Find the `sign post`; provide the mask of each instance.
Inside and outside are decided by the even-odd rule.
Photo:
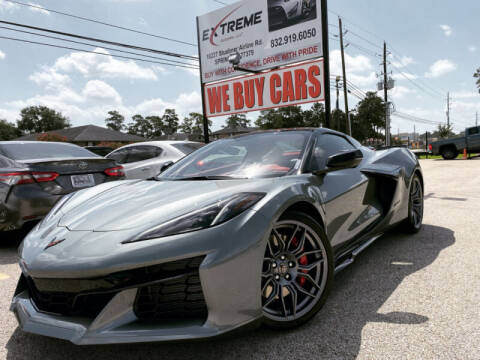
[[[268,105],[275,107],[296,105],[317,101],[326,101],[326,126],[330,127],[330,87],[327,0],[242,0],[197,18],[198,41],[200,64],[200,77],[202,92],[202,102],[206,143],[208,138],[208,117],[266,109]]]
[[[209,130],[208,119],[206,109],[206,103],[204,93],[204,88],[205,86],[201,76],[202,72],[202,61],[200,60],[199,63],[200,78],[201,90],[202,109],[203,121],[204,142],[207,144],[210,142],[209,139]],[[196,20],[197,24],[197,34],[198,48],[198,52],[199,60],[201,57],[200,34],[199,22],[199,19],[197,16]]]

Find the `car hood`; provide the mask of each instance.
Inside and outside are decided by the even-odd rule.
[[[221,199],[243,192],[267,192],[273,188],[277,179],[257,179],[253,180],[192,181],[122,181],[115,186],[105,187],[101,192],[99,189],[93,188],[75,196],[62,207],[58,226],[65,227],[72,231],[118,231],[136,228],[145,228],[151,225],[158,225],[177,217],[199,209]]]

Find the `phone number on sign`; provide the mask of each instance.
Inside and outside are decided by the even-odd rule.
[[[285,45],[299,41],[316,37],[317,33],[317,32],[316,28],[312,28],[307,30],[283,36],[283,37],[276,38],[271,40],[271,48],[279,47]]]

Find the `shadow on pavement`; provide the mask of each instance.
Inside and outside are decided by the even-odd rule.
[[[405,312],[400,308],[393,312],[383,314],[378,311],[406,277],[428,266],[434,262],[442,250],[454,244],[455,240],[454,232],[445,228],[426,225],[420,233],[410,236],[397,231],[387,234],[359,256],[354,264],[336,276],[334,288],[324,308],[310,323],[295,330],[284,332],[273,331],[262,328],[221,339],[197,342],[157,343],[111,346],[97,346],[79,347],[63,341],[27,334],[17,328],[10,338],[6,346],[8,359],[37,359],[41,358],[56,359],[136,359],[157,358],[180,359],[251,359],[255,358],[268,359],[355,359],[359,353],[362,340],[362,330],[368,322],[384,322],[394,324],[418,325],[430,321],[425,315]]]

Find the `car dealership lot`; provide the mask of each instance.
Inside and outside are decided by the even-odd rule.
[[[426,186],[425,227],[418,235],[408,236],[400,232],[393,232],[385,236],[358,257],[355,263],[337,276],[334,289],[323,310],[307,325],[291,332],[276,332],[264,329],[233,335],[227,338],[200,342],[186,342],[166,344],[78,347],[66,342],[23,333],[17,327],[15,317],[7,310],[20,272],[15,259],[18,242],[12,241],[0,244],[0,359],[84,359],[88,358],[107,359],[180,358],[185,359],[230,358],[353,359],[480,359],[478,344],[480,340],[480,282],[480,249],[478,237],[478,220],[480,196],[480,159],[468,161],[454,161],[428,160],[422,161]]]

